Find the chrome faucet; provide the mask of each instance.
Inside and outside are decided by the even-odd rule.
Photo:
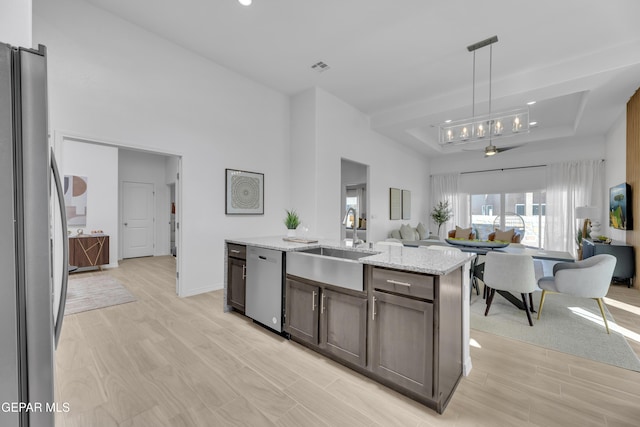
[[[354,218],[352,226],[353,228],[353,235],[352,244],[355,248],[359,243],[363,243],[363,241],[359,240],[357,236],[357,224],[358,220],[356,210],[352,207],[348,209],[347,213],[347,217],[348,219],[350,213],[353,212],[353,218]]]

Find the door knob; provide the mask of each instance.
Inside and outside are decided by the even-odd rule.
[[[128,226],[128,223],[125,222],[124,225],[127,226]]]

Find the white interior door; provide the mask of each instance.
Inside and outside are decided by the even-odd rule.
[[[123,258],[129,258],[149,256],[154,256],[154,237],[155,233],[154,226],[154,197],[154,185],[150,183],[123,182],[123,250]]]

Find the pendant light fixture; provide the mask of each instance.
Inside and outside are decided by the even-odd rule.
[[[529,107],[527,106],[497,113],[492,113],[492,52],[493,44],[498,41],[497,35],[466,47],[468,51],[473,53],[473,79],[472,102],[472,118],[453,121],[448,121],[439,125],[439,144],[444,145],[468,143],[488,138],[489,144],[485,150],[485,156],[495,155],[499,150],[492,144],[492,140],[529,132]],[[480,116],[475,116],[475,94],[476,50],[489,46],[489,114]]]

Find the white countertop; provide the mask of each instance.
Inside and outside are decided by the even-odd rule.
[[[377,246],[375,249],[381,252],[379,254],[366,257],[359,259],[363,263],[383,267],[428,274],[441,275],[445,275],[471,261],[475,258],[476,254],[456,251],[454,250],[430,250],[425,247]]]
[[[453,251],[431,250],[421,247],[379,246],[375,245],[371,249],[368,244],[355,248],[351,247],[350,241],[342,241],[321,239],[316,243],[307,244],[284,241],[282,236],[270,236],[266,237],[238,238],[226,239],[226,242],[277,250],[288,252],[314,248],[319,246],[334,248],[347,249],[372,254],[358,259],[362,263],[387,268],[437,275],[445,275],[475,258],[475,254]]]

